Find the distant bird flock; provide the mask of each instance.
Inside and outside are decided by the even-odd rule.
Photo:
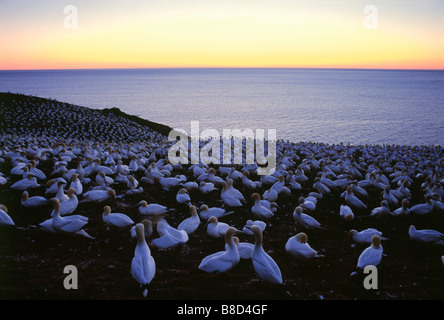
[[[294,223],[294,232],[282,245],[290,259],[324,259],[330,252],[310,247],[310,235],[328,231],[331,226],[315,211],[328,199],[336,199],[337,206],[330,208],[344,228],[343,246],[350,246],[349,239],[362,247],[362,253],[356,256],[356,263],[351,269],[361,270],[367,265],[384,265],[384,256],[391,253],[383,251],[383,243],[397,236],[407,237],[421,245],[444,245],[444,234],[433,225],[420,228],[412,224],[399,235],[386,235],[371,226],[376,221],[396,221],[412,217],[418,221],[432,215],[444,218],[444,152],[441,146],[409,146],[377,145],[355,146],[340,144],[330,145],[321,143],[276,141],[277,167],[272,175],[262,176],[256,175],[257,165],[207,165],[200,163],[191,165],[169,164],[167,155],[172,142],[160,133],[121,117],[56,101],[26,97],[8,102],[0,101],[2,123],[0,151],[0,187],[15,196],[16,202],[6,199],[0,199],[0,224],[5,228],[29,227],[15,222],[23,208],[47,208],[47,219],[37,222],[41,231],[80,237],[92,242],[98,235],[88,231],[92,219],[78,211],[82,205],[99,204],[97,215],[108,228],[127,230],[129,240],[134,242],[134,259],[128,262],[128,270],[142,289],[143,296],[149,295],[149,284],[156,280],[156,255],[187,243],[191,235],[200,234],[204,240],[225,243],[225,249],[203,256],[196,269],[216,276],[234,269],[241,259],[250,259],[258,279],[278,285],[286,280],[279,267],[287,261],[274,259],[272,252],[267,253],[268,227],[284,220]],[[147,189],[156,188],[158,194],[171,194],[175,202],[164,203],[154,201],[156,194],[150,194],[150,202],[147,197]],[[350,223],[359,219],[367,221],[368,228],[355,231]],[[189,213],[179,224],[172,218],[179,209]],[[132,213],[119,212],[116,203],[127,202]],[[437,264],[444,263],[444,246],[441,256],[434,257]],[[234,216],[242,225],[229,223]],[[210,196],[211,204],[205,201]],[[240,237],[249,241],[240,242]]]

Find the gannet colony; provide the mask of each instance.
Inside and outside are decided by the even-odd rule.
[[[18,299],[322,299],[444,299],[444,154],[442,146],[354,145],[276,140],[276,169],[271,175],[257,175],[258,164],[208,165],[204,163],[173,164],[168,161],[168,151],[175,141],[168,141],[169,127],[128,115],[117,109],[98,110],[22,94],[0,93],[0,297]],[[77,288],[67,288],[64,282],[69,275],[63,272],[66,266],[74,266]],[[374,266],[373,273],[364,272],[367,266]],[[366,286],[367,277],[372,277],[373,285]]]

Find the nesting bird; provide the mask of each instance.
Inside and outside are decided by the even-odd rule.
[[[419,230],[413,225],[412,224],[409,228],[408,233],[411,239],[417,241],[417,242],[428,243],[433,244],[444,245],[444,234],[436,230],[430,229],[425,229]]]
[[[191,217],[184,220],[178,225],[177,229],[180,230],[184,230],[189,234],[193,233],[197,229],[200,224],[200,219],[195,206],[191,205],[193,206],[190,206]]]
[[[2,204],[0,204],[0,225],[5,225],[14,226],[15,224],[11,217],[8,214],[8,210],[6,206]]]
[[[37,196],[29,197],[29,195],[28,191],[24,191],[22,195],[21,204],[22,206],[26,207],[30,207],[30,208],[34,207],[38,207],[43,206],[49,204],[49,200],[41,196]]]
[[[300,206],[299,206],[297,207],[296,207],[293,213],[293,217],[297,224],[301,225],[303,228],[310,229],[318,229],[325,230],[325,228],[321,226],[321,224],[314,218],[307,214],[305,214]]]
[[[167,207],[159,204],[155,203],[148,204],[145,200],[142,200],[136,205],[139,206],[139,213],[143,215],[160,215],[168,212],[169,210]]]
[[[208,273],[213,273],[217,274],[229,271],[235,266],[237,265],[240,260],[240,256],[238,250],[238,248],[233,239],[233,235],[238,231],[233,227],[229,227],[226,231],[224,236],[227,245],[227,249],[223,251],[217,252],[205,257],[199,264],[198,269],[199,269]]]
[[[361,244],[371,244],[372,242],[372,238],[375,234],[376,235],[382,240],[389,240],[386,238],[382,237],[382,232],[381,232],[374,228],[368,228],[361,231],[356,231],[358,230],[353,229],[348,232],[348,236],[352,238],[356,243]]]
[[[134,224],[134,222],[131,218],[124,214],[120,213],[111,213],[111,207],[109,206],[105,206],[103,210],[104,210],[102,214],[102,218],[105,224],[116,227],[121,228],[130,226]]]
[[[290,237],[287,241],[285,245],[285,249],[289,254],[298,258],[307,259],[315,258],[320,257],[325,257],[320,254],[315,250],[308,244],[308,237],[306,233],[302,232],[294,236]]]
[[[261,199],[259,194],[257,193],[253,193],[252,196],[254,203],[251,209],[251,212],[257,217],[266,219],[274,217],[274,213],[269,209],[263,206],[260,201]]]
[[[162,249],[166,249],[175,247],[182,244],[186,243],[189,239],[188,234],[185,230],[179,230],[169,225],[167,221],[162,217],[157,224],[157,231],[160,237],[152,240],[151,243],[155,246]]]
[[[377,235],[373,235],[371,239],[371,245],[364,250],[360,255],[358,259],[357,266],[358,269],[363,269],[367,266],[370,265],[375,266],[375,267],[379,265],[382,259],[383,249],[382,245],[381,244],[381,238]]]

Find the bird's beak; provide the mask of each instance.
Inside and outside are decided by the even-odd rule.
[[[141,201],[132,207],[136,207],[140,205],[141,205],[143,200]]]

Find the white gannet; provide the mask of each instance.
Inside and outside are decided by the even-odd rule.
[[[128,166],[128,167],[130,171],[130,172],[134,172],[138,171],[139,167],[136,156],[134,154],[131,158],[131,160]]]
[[[433,209],[433,206],[431,202],[431,195],[426,195],[425,198],[425,203],[423,203],[417,204],[411,207],[410,208],[410,213],[414,215],[425,215],[431,213]]]
[[[370,216],[373,216],[378,218],[380,217],[389,216],[393,216],[393,214],[390,210],[389,205],[387,200],[382,200],[380,203],[380,207],[373,208],[370,214]]]
[[[144,192],[143,187],[138,187],[140,188],[132,188],[128,189],[125,193],[127,195],[131,195],[140,194]]]
[[[192,181],[188,181],[183,184],[183,187],[188,191],[198,190],[199,186],[197,183],[198,182]]]
[[[252,196],[251,196],[254,202],[253,207],[252,205],[251,211],[254,215],[260,218],[264,218],[266,219],[270,218],[274,216],[274,213],[270,210],[263,206],[262,205],[260,202],[261,199],[259,194],[257,193],[253,193]]]
[[[368,192],[363,188],[358,185],[358,181],[354,180],[350,185],[353,193],[354,194],[359,197],[368,199],[366,198],[370,197],[369,196]],[[345,197],[345,192],[344,195]]]
[[[291,171],[290,169],[286,178],[286,183],[292,191],[293,190],[301,190],[302,188],[301,184],[295,180],[292,169]]]
[[[134,224],[134,222],[131,218],[124,214],[120,213],[111,213],[111,207],[106,205],[103,209],[102,217],[103,221],[106,225],[113,226],[121,228],[130,226]]]
[[[226,231],[225,235],[226,246],[227,244],[226,250],[217,252],[207,256],[203,258],[198,267],[198,269],[204,271],[208,273],[213,273],[217,274],[229,271],[235,266],[237,265],[240,260],[240,256],[238,251],[238,247],[233,240],[233,236],[237,231],[234,227],[229,227]]]
[[[351,186],[348,186],[346,190],[345,200],[349,206],[350,206],[357,209],[366,209],[367,207],[366,205],[353,194]]]
[[[371,239],[371,245],[365,249],[363,251],[360,255],[358,259],[357,266],[360,269],[364,269],[367,265],[378,266],[381,261],[383,252],[383,248],[381,244],[381,238],[377,235],[373,235]]]
[[[2,204],[0,204],[0,225],[7,225],[14,226],[15,224],[11,217],[7,214],[8,210],[6,206]]]
[[[148,204],[144,199],[137,204],[137,206],[141,206],[139,208],[139,213],[143,215],[159,215],[165,213],[169,211],[169,209],[165,206],[155,203]]]
[[[27,178],[19,180],[12,185],[11,186],[12,189],[16,190],[20,190],[22,191],[30,189],[39,187],[41,185],[37,183],[37,179],[36,178],[32,173],[28,173],[27,176]]]
[[[233,183],[234,183],[233,179],[229,178],[228,178],[226,182],[228,187],[227,188],[227,192],[232,194],[235,198],[239,199],[241,202],[245,203],[246,200],[245,199],[243,195],[240,191],[235,188],[234,189]],[[221,184],[222,186],[224,185],[222,184]]]
[[[285,245],[285,249],[289,254],[298,258],[307,259],[315,258],[320,257],[325,257],[321,255],[308,244],[308,237],[306,233],[302,232],[294,236],[290,237],[287,241]]]
[[[228,187],[228,184],[226,183],[223,184],[223,188],[221,192],[221,198],[224,203],[229,207],[242,207],[242,204],[240,200],[231,193],[227,191]]]
[[[202,176],[202,175],[207,173],[203,168],[203,164],[201,163],[197,163],[199,164],[193,164],[190,168],[193,172],[194,177],[198,177]]]
[[[46,182],[45,186],[47,187],[45,194],[53,194],[55,195],[58,191],[59,185],[58,187],[58,182],[61,181],[65,184],[67,184],[66,180],[61,177],[53,179],[52,179]]]
[[[278,178],[272,175],[264,175],[260,176],[260,181],[261,181],[263,185],[267,185],[271,186],[278,181]]]
[[[175,177],[163,177],[159,179],[159,182],[163,189],[167,191],[178,186],[182,185],[182,181],[179,178]]]
[[[327,170],[325,169],[324,169],[322,174],[320,178],[320,182],[326,186],[330,189],[341,188],[342,190],[342,186],[336,185],[335,181],[329,178],[329,174]]]
[[[251,259],[255,270],[260,279],[276,284],[282,284],[282,277],[281,272],[278,266],[274,260],[265,252],[262,245],[263,241],[262,229],[258,226],[254,225],[250,227],[255,236],[255,243],[254,248],[251,255]]]
[[[409,203],[409,200],[406,198],[404,198],[401,203],[402,205],[401,207],[393,211],[393,213],[395,216],[404,215],[408,215],[410,212],[410,208],[408,207]]]
[[[234,212],[234,211],[227,212],[225,209],[218,207],[213,207],[209,208],[208,205],[204,204],[202,205],[201,205],[199,213],[200,218],[207,220],[212,216],[217,217],[215,218],[220,218],[226,215],[228,215]]]
[[[435,209],[439,212],[444,213],[444,203],[438,199],[440,199],[440,197],[437,193],[433,194],[430,200],[430,202]]]
[[[99,158],[95,160],[94,165],[94,172],[102,172],[106,175],[114,175],[115,173],[110,167],[104,166],[101,165],[101,161]]]
[[[352,210],[349,206],[345,205],[340,205],[340,211],[339,213],[340,217],[347,221],[353,220],[354,219],[354,215]]]
[[[3,176],[3,173],[0,173],[0,185],[5,185],[8,181],[8,179]]]
[[[308,197],[306,198],[302,196],[300,196],[298,200],[299,202],[299,206],[303,208],[305,211],[309,211],[311,212],[315,211],[317,202],[317,199],[313,197]]]
[[[408,188],[408,184],[409,184],[407,180],[403,180],[400,186],[397,190],[402,193],[404,197],[410,200],[412,196],[411,193],[411,192]]]
[[[368,228],[358,232],[357,230],[353,229],[352,229],[348,232],[348,236],[352,238],[356,243],[361,244],[371,244],[371,242],[372,236],[376,235],[380,237],[381,240],[388,240],[388,238],[386,238],[382,237],[382,232],[381,232],[376,229],[372,228]]]
[[[208,194],[217,189],[214,184],[215,183],[209,182],[201,181],[199,185],[199,192],[203,193],[204,194]]]
[[[308,177],[305,175],[304,170],[300,164],[295,171],[294,174],[293,178],[299,183],[303,183],[307,181],[308,181]]]
[[[69,188],[67,192],[68,200],[61,202],[60,207],[60,214],[61,216],[65,216],[70,214],[74,212],[78,205],[78,198],[77,198],[75,190],[73,188]],[[54,213],[54,211],[51,215],[51,217]]]
[[[83,186],[81,182],[78,177],[78,175],[79,174],[75,173],[71,176],[71,182],[69,186],[69,188],[71,188],[75,189],[77,195],[81,195],[83,192]]]
[[[226,232],[226,231],[230,226],[227,224],[223,222],[219,222],[217,218],[213,216],[212,216],[208,219],[207,224],[207,234],[211,236],[211,237],[218,238],[223,236]]]
[[[128,190],[129,189],[137,189],[139,187],[139,183],[136,178],[132,175],[128,175],[127,178],[127,182],[126,182]]]
[[[297,207],[296,207],[293,213],[293,217],[297,223],[298,223],[307,229],[324,229],[318,221],[314,218],[309,215],[302,212],[302,208],[299,206]]]
[[[143,291],[143,296],[146,297],[148,291],[146,287],[152,280],[155,276],[156,268],[155,262],[148,245],[145,240],[144,225],[141,223],[137,223],[135,230],[136,230],[137,244],[134,252],[134,256],[131,263],[131,273],[133,278],[139,283],[141,287],[145,287]]]
[[[283,175],[279,175],[278,177],[278,181],[277,181],[272,185],[270,189],[272,189],[276,191],[279,194],[284,191],[285,183],[284,177]]]
[[[106,190],[92,190],[88,191],[83,194],[84,201],[101,202],[111,198],[112,199],[116,197],[116,193],[113,189],[110,189]]]
[[[190,205],[191,201],[190,197],[186,188],[181,188],[178,192],[176,196],[176,201],[180,204],[186,204]]]
[[[156,167],[156,163],[153,162],[145,171],[145,174],[147,177],[155,180],[160,179],[164,177],[164,174],[160,172],[158,168]]]
[[[10,172],[10,173],[14,175],[18,175],[23,176],[23,175],[25,172],[29,172],[29,170],[26,164],[26,163],[23,162],[13,161],[13,167]],[[27,160],[23,158],[23,161]]]
[[[207,181],[212,183],[217,186],[221,185],[226,181],[220,177],[216,175],[216,171],[214,168],[210,168],[208,172],[208,174]]]
[[[58,187],[57,192],[55,196],[61,203],[69,199],[68,195],[66,193],[65,195],[64,186],[67,184],[62,181],[58,181],[57,184]]]
[[[243,173],[242,184],[248,189],[249,189],[253,190],[257,188],[257,186],[255,182],[254,182],[248,177],[249,175],[248,171],[243,171]]]
[[[392,208],[396,208],[398,205],[398,199],[389,191],[394,191],[392,190],[391,190],[389,185],[387,185],[382,193],[382,199],[386,201],[387,201],[388,206]]]
[[[153,232],[153,230],[152,221],[148,219],[144,219],[139,223],[142,223],[144,226],[144,231],[145,237],[147,240],[151,239]],[[136,229],[136,223],[130,230],[131,239],[132,238],[137,238]]]
[[[251,220],[247,220],[245,225],[242,230],[242,232],[248,235],[254,235],[252,231],[251,232],[251,227],[252,225],[256,225],[258,226],[264,231],[266,227],[266,223],[260,220],[254,220],[256,221]]]
[[[260,199],[260,204],[274,213],[276,213],[279,208],[279,207],[276,202],[271,202],[268,200],[262,199],[261,201]]]
[[[177,228],[179,230],[184,230],[189,234],[193,233],[198,227],[200,224],[200,219],[197,213],[196,207],[193,205],[191,206],[190,207],[191,217],[187,218],[180,223]]]
[[[279,195],[277,191],[274,189],[268,189],[262,194],[263,199],[268,201],[273,202],[277,201]]]
[[[102,171],[96,175],[95,181],[97,185],[98,186],[102,187],[105,189],[114,183],[114,179],[105,175],[106,174]]]
[[[153,239],[151,243],[155,246],[159,248],[164,249],[175,247],[179,245],[187,242],[189,238],[188,233],[184,230],[179,230],[169,225],[167,221],[162,217],[157,224],[157,231],[160,236],[159,238]]]
[[[254,244],[246,242],[240,242],[239,238],[235,236],[233,236],[233,239],[235,243],[237,246],[240,258],[243,259],[251,259],[251,255],[254,248]],[[225,250],[229,249],[228,248],[228,244],[225,245]],[[253,234],[251,231],[251,230],[249,231]]]
[[[31,166],[29,171],[38,179],[42,180],[46,180],[46,176],[41,170],[36,167],[36,162],[35,160],[31,160],[30,163]]]
[[[56,198],[49,199],[54,207],[54,213],[52,219],[52,228],[57,232],[68,234],[77,234],[93,239],[90,235],[89,236],[83,228],[88,222],[88,217],[80,215],[72,215],[64,217],[60,216],[60,201]]]
[[[415,226],[411,225],[408,232],[411,239],[412,239],[419,242],[436,244],[443,245],[444,245],[444,234],[436,230],[431,229],[427,229],[417,230]]]
[[[116,171],[118,174],[122,174],[125,175],[129,173],[130,171],[128,166],[123,164],[122,160],[118,160],[118,165],[117,163]]]
[[[43,206],[49,204],[49,201],[45,198],[41,196],[37,196],[29,197],[29,195],[28,191],[25,190],[22,195],[21,201],[21,205],[27,207],[36,207]]]
[[[325,196],[326,195],[331,193],[331,191],[326,185],[322,183],[320,178],[318,177],[316,177],[314,182],[313,187],[315,189],[321,194]]]

